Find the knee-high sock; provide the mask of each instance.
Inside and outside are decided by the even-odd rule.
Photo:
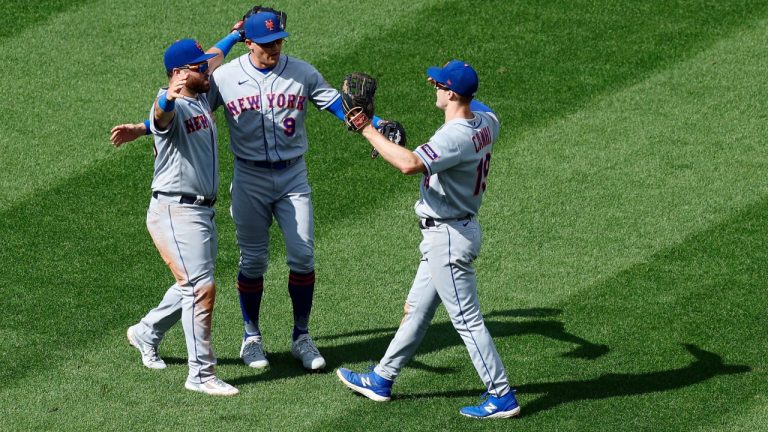
[[[315,279],[315,271],[304,274],[291,271],[289,274],[289,280],[288,287],[292,302],[293,308],[294,321],[293,340],[296,340],[300,335],[308,333],[308,328],[309,316],[311,311],[313,298]]]
[[[240,305],[244,323],[245,331],[245,336],[260,335],[259,322],[259,316],[260,306],[263,294],[263,276],[258,278],[250,278],[239,272],[236,285],[239,293]]]

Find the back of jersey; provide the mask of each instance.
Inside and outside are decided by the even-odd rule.
[[[433,136],[428,143],[418,147],[414,152],[422,159],[428,171],[424,176],[420,190],[420,199],[415,206],[417,215],[423,218],[446,219],[457,219],[478,213],[487,184],[493,145],[499,134],[499,122],[495,115],[489,112],[474,112],[475,117],[471,119],[454,119],[443,125]]]

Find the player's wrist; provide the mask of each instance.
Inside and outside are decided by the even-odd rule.
[[[162,111],[167,112],[172,112],[175,108],[175,98],[168,99],[170,97],[166,94],[158,98],[158,106]]]
[[[374,127],[372,121],[365,126],[361,128],[359,132],[365,137],[368,138],[374,136],[377,132],[376,128]]]
[[[151,134],[150,122],[148,119],[143,122],[143,124],[145,129],[144,131],[144,135],[148,135]]]

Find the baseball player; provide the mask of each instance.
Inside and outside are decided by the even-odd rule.
[[[176,281],[167,291],[161,302],[136,324],[127,329],[128,342],[140,351],[143,364],[150,369],[164,369],[166,365],[156,351],[166,332],[181,318],[187,347],[189,372],[185,385],[187,389],[212,395],[230,396],[239,394],[237,389],[216,377],[214,369],[216,361],[211,345],[211,321],[215,297],[214,269],[217,247],[214,205],[218,188],[217,132],[206,93],[209,89],[209,71],[216,68],[240,36],[234,31],[206,54],[194,39],[177,40],[165,51],[164,61],[169,80],[168,87],[160,90],[150,112],[150,128],[154,136],[155,159],[151,201],[147,214],[147,228],[161,256],[169,267]]]
[[[330,113],[341,120],[345,119],[339,92],[328,84],[313,66],[299,59],[282,54],[283,41],[289,35],[285,28],[286,15],[281,12],[257,6],[252,14],[245,19],[243,30],[247,53],[222,66],[213,73],[208,98],[213,110],[223,106],[230,133],[230,148],[235,158],[233,179],[231,187],[232,201],[231,214],[235,223],[237,241],[241,253],[237,286],[244,325],[240,356],[246,365],[259,369],[269,366],[263,345],[259,319],[268,261],[269,229],[274,219],[278,223],[286,244],[286,260],[289,268],[288,291],[292,300],[294,324],[292,335],[291,354],[309,371],[324,369],[326,362],[309,334],[309,321],[315,284],[313,208],[304,155],[308,148],[305,117],[311,104]],[[144,131],[144,124],[126,125],[113,133],[113,142],[134,140]],[[385,122],[379,118],[373,117],[374,126]]]
[[[481,228],[477,216],[487,184],[493,145],[499,134],[499,120],[488,107],[473,99],[478,87],[478,76],[470,64],[454,60],[442,67],[429,67],[427,74],[436,91],[436,106],[445,114],[445,123],[428,141],[412,152],[390,142],[370,125],[362,129],[362,135],[369,141],[385,160],[405,174],[423,173],[419,199],[415,205],[423,238],[420,245],[421,261],[405,304],[405,315],[383,358],[369,373],[358,373],[342,368],[337,370],[338,377],[347,387],[376,401],[390,401],[392,386],[404,365],[411,359],[420,343],[439,304],[444,304],[454,327],[464,341],[474,366],[485,385],[489,396],[478,406],[463,407],[460,411],[462,415],[478,418],[504,418],[518,415],[520,410],[514,392],[509,385],[504,367],[480,312],[475,273],[473,262],[478,255],[482,240]]]

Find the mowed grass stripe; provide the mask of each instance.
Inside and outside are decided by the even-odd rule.
[[[767,63],[759,48],[768,38],[761,22],[680,64],[612,96],[596,100],[593,105],[543,129],[525,133],[512,143],[513,157],[494,158],[494,172],[510,173],[506,185],[492,177],[484,209],[487,232],[485,263],[510,287],[531,288],[513,290],[518,297],[539,302],[542,295],[556,299],[567,293],[576,296],[600,278],[609,277],[622,267],[634,265],[660,249],[668,248],[695,231],[702,230],[766,195],[767,189],[762,177],[768,164],[760,144],[767,131],[763,119],[768,113],[759,95],[768,95],[768,85],[759,78]],[[503,260],[511,252],[515,260]]]
[[[0,112],[5,120],[4,133],[0,138],[4,169],[0,175],[0,210],[7,210],[36,190],[44,190],[84,171],[89,163],[113,156],[113,150],[108,144],[110,127],[121,122],[135,122],[145,119],[158,88],[167,82],[162,65],[162,53],[169,43],[178,38],[195,37],[208,47],[223,37],[231,26],[253,4],[228,2],[215,6],[215,13],[183,14],[167,14],[169,10],[188,10],[211,11],[210,2],[196,1],[116,3],[110,0],[101,0],[88,7],[63,9],[35,27],[0,40],[0,49],[11,68],[7,70],[6,83],[0,90],[0,97],[15,103],[3,105]],[[280,4],[290,11],[302,11],[291,18],[290,25],[297,27],[297,54],[311,53],[313,46],[325,47],[336,42],[330,30],[347,25],[344,21],[348,8],[337,5],[309,7],[299,2]],[[378,34],[388,20],[410,13],[416,16],[421,3],[401,1],[390,2],[391,9],[375,7],[373,2],[357,4],[359,15],[357,31],[361,38],[367,32]],[[324,22],[325,28],[314,35],[299,30],[303,22]],[[242,45],[233,50],[232,57],[246,51]],[[312,55],[303,57],[312,63],[316,60]]]
[[[721,222],[591,287],[588,295],[562,305],[570,330],[591,341],[606,344],[610,352],[576,372],[554,365],[558,361],[545,360],[548,373],[531,379],[519,388],[531,416],[581,415],[579,401],[594,400],[595,409],[609,411],[611,416],[601,416],[590,423],[597,430],[617,430],[628,424],[634,431],[649,422],[646,412],[654,412],[652,423],[655,430],[696,430],[703,423],[719,430],[732,418],[747,424],[766,424],[764,416],[753,416],[753,409],[765,404],[762,396],[768,388],[763,347],[768,341],[761,329],[768,325],[763,306],[768,297],[764,289],[768,260],[768,248],[763,240],[768,233],[762,221],[768,206],[768,200],[762,199]]]
[[[389,309],[399,309],[403,293],[400,288],[400,284],[395,284],[398,286],[382,286],[373,291],[367,291],[365,286],[354,285],[350,288],[351,286],[336,282],[345,282],[348,275],[342,274],[337,274],[336,272],[326,271],[325,274],[327,278],[324,282],[328,288],[325,292],[329,293],[330,289],[334,289],[338,291],[332,295],[340,297],[342,301],[336,308],[326,307],[326,312],[319,312],[327,315],[325,316],[316,315],[315,321],[324,334],[333,334],[338,333],[338,328],[347,327],[351,326],[356,327],[360,326],[373,328],[380,327],[388,327],[380,325],[381,321],[396,324],[397,318],[386,310],[382,313],[381,311],[374,311],[364,316],[358,316],[355,314],[370,297],[378,298],[386,298],[389,303],[384,308]],[[330,239],[335,236],[342,237],[357,234],[360,241],[356,242],[352,241],[340,244],[348,246],[347,255],[349,262],[334,262],[329,254],[325,261],[329,266],[325,270],[333,269],[343,273],[347,265],[353,265],[361,270],[360,278],[364,281],[368,281],[367,276],[364,271],[366,263],[370,264],[372,259],[377,266],[381,263],[378,261],[379,254],[370,247],[371,242],[378,240],[381,236],[372,235],[372,233],[383,232],[392,232],[391,230],[398,229],[398,224],[388,217],[393,211],[396,217],[402,217],[404,221],[407,218],[406,209],[399,213],[400,207],[396,210],[383,208],[372,215],[366,215],[363,221],[370,224],[357,228],[351,224],[343,224],[342,227],[334,227],[329,224],[318,234],[325,236],[326,239]],[[140,190],[143,183],[148,183],[148,179],[143,174],[134,176],[134,178],[130,180],[128,185],[121,183],[120,177],[103,181],[100,172],[109,168],[114,162],[104,163],[103,168],[95,169],[87,174],[92,176],[93,179],[76,178],[70,183],[62,185],[59,196],[65,203],[67,199],[71,200],[81,194],[95,187],[102,187],[105,191],[114,190],[118,190],[121,192],[128,191],[129,195],[126,198],[130,204],[126,207],[118,206],[118,208],[107,212],[103,215],[99,215],[96,210],[87,213],[84,219],[90,220],[91,216],[95,215],[94,221],[92,225],[86,225],[87,228],[92,226],[97,227],[105,226],[102,223],[112,220],[118,220],[120,216],[125,214],[121,210],[133,215],[142,213],[145,204],[146,196],[145,190]],[[128,254],[126,261],[134,262],[146,259],[147,254],[151,255],[154,253],[146,237],[143,232],[143,227],[140,220],[125,221],[123,218],[123,222],[129,226],[125,228],[118,227],[116,231],[111,231],[116,228],[112,226],[102,235],[101,240],[95,242],[98,244],[105,243],[109,244],[103,249],[97,248],[98,254],[106,256],[111,253],[119,253]],[[166,275],[161,263],[157,262],[153,262],[148,267],[150,271],[139,275],[129,276],[129,278],[135,278],[135,286],[141,286],[142,291],[131,294],[137,296],[132,303],[129,299],[127,304],[123,306],[132,310],[128,311],[118,311],[115,322],[128,319],[129,320],[145,308],[145,304],[154,303],[154,297],[150,301],[140,296],[154,296],[155,291],[154,286],[158,280],[163,280]],[[54,227],[42,231],[43,234],[64,234],[64,239],[73,238],[71,233],[67,233],[64,227],[76,222],[77,216],[71,216],[70,220],[61,221],[61,228],[56,228],[58,216],[65,215],[71,212],[77,212],[77,208],[74,204],[66,205],[59,205],[57,210],[52,213],[42,195],[37,199],[42,203],[35,209],[33,209],[14,219],[15,223],[19,225],[27,219],[33,218],[37,211],[49,212],[52,216],[44,221],[48,224],[52,223]],[[288,379],[270,384],[264,384],[259,381],[250,381],[245,377],[238,380],[243,383],[254,382],[254,394],[260,391],[263,386],[270,390],[275,397],[274,403],[280,403],[283,408],[285,402],[292,400],[296,392],[301,392],[305,384],[311,386],[317,385],[310,379]],[[460,403],[469,395],[463,393],[458,399],[451,399],[445,400],[445,396],[439,396],[433,405],[429,402],[424,406],[417,402],[413,404],[407,404],[395,405],[394,408],[387,408],[380,413],[387,414],[389,419],[393,419],[392,413],[398,413],[400,409],[409,410],[416,406],[425,407],[430,407],[440,406],[441,412],[444,407],[446,409],[451,408],[445,413],[453,413],[454,409],[453,405]],[[137,172],[145,169],[148,158],[137,150],[121,154],[118,165],[119,169],[128,172]],[[232,296],[230,299],[219,303],[219,305],[224,304],[223,308],[217,309],[224,315],[231,318],[226,324],[227,330],[223,325],[218,327],[228,332],[237,333],[237,309]],[[189,400],[185,395],[176,395],[175,391],[178,387],[179,379],[183,376],[183,364],[176,368],[182,370],[181,372],[176,371],[172,378],[162,379],[163,383],[169,383],[168,389],[163,394],[170,393],[174,394],[170,398],[177,401],[181,404]],[[459,361],[462,369],[456,374],[467,379],[470,389],[476,388],[476,379],[473,371],[467,371],[466,367],[470,367],[463,357]],[[240,422],[246,423],[248,419],[240,413],[238,409],[230,406],[229,415],[225,414],[219,414],[225,421],[229,421],[234,424]],[[120,272],[122,266],[128,265],[117,262],[115,258],[107,258],[100,256],[96,261],[107,263],[105,267],[112,269],[121,277],[125,277],[125,273]],[[31,262],[39,259],[40,253],[47,253],[42,240],[36,245],[28,249],[26,253]],[[130,379],[126,378],[124,386],[116,386],[115,391],[122,390],[127,387],[134,388],[141,378],[147,376],[140,372],[147,372],[139,369],[137,364],[136,376],[130,376],[137,379]],[[14,245],[22,249],[25,247],[23,239],[27,236],[33,237],[39,233],[34,230],[29,229],[19,236],[14,238]],[[427,385],[435,380],[435,375],[425,374],[416,370],[412,376]],[[105,339],[112,341],[113,339],[122,341],[122,329],[113,328],[111,332],[105,334]],[[133,252],[125,250],[124,246],[128,244],[138,243],[137,239],[142,237],[131,237],[135,235],[143,237],[147,241]],[[81,302],[85,303],[85,300],[76,297],[76,293],[69,293],[73,297],[70,299],[64,298],[63,304],[66,306],[78,306],[77,302]],[[395,278],[407,278],[412,276],[412,268],[394,270]],[[411,251],[401,260],[399,255],[395,252],[393,252],[394,259],[390,260],[393,264],[410,262],[409,260],[413,258]],[[370,412],[374,412],[372,408],[364,403],[365,401],[360,401],[358,405],[358,412],[366,415]],[[74,352],[66,356],[72,359],[65,368],[69,368],[76,369],[78,352]],[[381,352],[381,340],[375,344],[367,346],[373,352],[373,356],[378,356]],[[110,276],[108,283],[115,287],[124,286],[117,276]],[[169,348],[178,352],[184,349],[179,349],[180,339],[170,340]],[[401,189],[393,189],[380,196],[385,197],[389,196],[396,197],[403,193]],[[349,401],[349,395],[341,392],[340,399],[333,401],[337,406]],[[553,299],[547,298],[532,298],[529,303],[536,304],[542,304]],[[233,359],[237,355],[231,353],[237,349],[230,347],[223,349],[227,355],[226,359]],[[108,377],[116,376],[109,370],[99,370],[97,375],[101,377]],[[514,357],[516,351],[511,348],[507,348],[502,355],[506,358],[510,357]],[[288,308],[279,308],[274,310],[273,314],[284,313],[283,315],[287,317]],[[127,351],[115,354],[121,361],[115,364],[124,364],[122,357],[126,357]],[[317,380],[320,384],[325,385],[333,381],[333,377]],[[323,204],[327,204],[331,197],[326,197],[321,199],[319,204],[316,200],[316,204],[319,208]],[[491,311],[497,310],[502,308],[504,303],[491,304]],[[104,324],[111,327],[112,322],[106,322],[97,318],[95,321],[95,325]],[[58,262],[68,264],[73,263],[68,258],[63,256],[59,258]],[[257,402],[262,403],[264,396],[257,397],[254,395],[254,399],[248,399],[249,402]],[[499,286],[492,288],[489,286],[487,291],[482,294],[485,295],[490,292],[494,292],[499,290]],[[504,295],[508,303],[510,290],[503,290],[499,295]],[[83,391],[75,387],[70,387],[64,386],[61,391],[65,393],[67,389],[78,391]],[[77,421],[78,417],[70,413],[66,418],[70,421]],[[286,417],[281,417],[283,423],[276,421],[277,424],[290,424],[290,420]],[[87,368],[77,373],[84,377],[89,376]],[[26,292],[25,286],[13,288],[22,294]],[[49,282],[53,280],[49,274],[44,278],[37,281]],[[85,249],[72,248],[67,251],[74,254]],[[339,350],[339,355],[334,355],[334,359],[343,359],[343,350]],[[235,266],[231,261],[227,263],[229,272]],[[537,202],[536,196],[530,198],[526,203]],[[158,408],[149,408],[145,412],[158,412]],[[283,293],[277,292],[272,297],[285,297]],[[343,416],[345,413],[337,409],[332,412]],[[456,380],[453,374],[457,371],[451,371],[449,380]],[[75,413],[79,412],[77,407],[67,406]],[[503,220],[508,212],[502,211],[499,214]],[[439,354],[435,363],[439,365],[444,363],[438,360],[442,358]],[[486,225],[492,223],[494,219],[488,216]],[[482,274],[491,276],[492,273],[481,269]],[[88,338],[84,337],[74,341],[75,345],[80,340],[88,341]],[[23,281],[23,278],[16,274],[15,281]],[[242,368],[235,368],[234,371],[238,374],[242,373]],[[297,382],[296,386],[285,385],[285,383]],[[355,358],[359,361],[363,361],[360,353]],[[93,364],[89,363],[89,368],[95,368],[98,363]],[[323,180],[318,180],[321,176],[314,178],[315,184]],[[111,202],[110,199],[102,198],[103,203]],[[484,257],[481,261],[481,265],[489,261]],[[106,298],[98,301],[111,302],[110,298]],[[451,419],[450,414],[446,418],[442,418],[443,422]],[[186,419],[182,422],[193,422],[195,419]],[[46,237],[58,240],[55,235],[51,235]],[[383,215],[388,216],[382,221],[378,218]],[[355,247],[359,247],[357,255],[353,252]],[[135,356],[131,356],[129,360],[135,363]],[[364,173],[352,178],[363,178]],[[339,310],[346,311],[346,314],[338,314]],[[105,348],[96,352],[101,353],[109,349]],[[45,325],[41,323],[39,326],[45,331]],[[532,352],[536,351],[539,344],[534,346]],[[410,248],[412,243],[410,241],[405,243]],[[97,304],[93,304],[97,311],[100,306]],[[484,253],[487,256],[488,249],[487,244]],[[357,325],[350,322],[352,316]],[[30,286],[35,287],[33,284],[26,284],[22,283],[22,285]],[[220,217],[219,221],[226,220],[226,217]],[[502,260],[493,260],[498,263],[505,262]],[[519,305],[518,300],[513,300],[514,304]],[[104,397],[108,397],[111,393],[104,393]],[[332,425],[334,421],[326,418],[325,421],[330,421]],[[157,391],[162,391],[163,387],[159,386]],[[84,183],[82,187],[77,186],[80,182]],[[110,234],[116,237],[113,239],[108,237]],[[280,350],[285,354],[285,346]],[[466,388],[460,392],[466,392],[470,390]],[[683,361],[674,364],[683,364],[687,359]],[[419,412],[411,412],[412,415],[417,415]],[[384,230],[375,230],[378,228],[387,228]],[[282,369],[283,373],[288,373],[286,369]],[[407,185],[409,192],[412,185]],[[449,384],[456,384],[454,381],[450,381]],[[448,385],[444,385],[445,388],[452,388]],[[280,261],[279,257],[272,261]],[[456,350],[461,351],[461,347],[457,347]],[[273,269],[280,268],[277,264]],[[351,225],[353,231],[348,231]],[[93,340],[94,345],[99,340]],[[74,189],[70,192],[67,192],[70,188]],[[140,271],[147,271],[143,267]],[[499,280],[507,280],[502,278],[496,278]],[[515,184],[506,184],[511,187]],[[94,302],[96,297],[91,296]],[[37,382],[37,377],[32,379]],[[340,293],[337,293],[342,290],[347,290]],[[582,317],[576,317],[575,320],[577,320]],[[120,324],[114,324],[117,328]],[[293,378],[290,375],[285,378]],[[515,180],[511,177],[510,182]],[[30,272],[35,273],[33,268]],[[23,360],[20,356],[16,358]],[[333,322],[333,327],[329,324]],[[413,384],[403,384],[406,386]],[[409,387],[405,387],[407,392]],[[561,220],[568,221],[566,218]],[[225,221],[224,226],[228,225]],[[9,357],[2,356],[4,359]],[[226,212],[220,212],[221,215]],[[96,416],[95,413],[90,416]],[[278,414],[279,417],[284,414]],[[128,231],[120,231],[124,229]],[[486,305],[490,302],[485,302]],[[359,245],[366,245],[362,247]],[[336,267],[329,267],[333,265]],[[501,286],[502,289],[506,287]],[[355,352],[360,351],[356,349]],[[180,409],[179,412],[184,411]]]
[[[71,9],[86,5],[94,0],[70,0],[65,2],[58,0],[40,0],[33,2],[29,2],[22,0],[10,0],[3,3],[2,18],[2,22],[8,24],[0,28],[0,39],[11,38],[17,37],[21,33],[32,26],[39,25],[52,17]]]
[[[490,26],[467,25],[465,16],[454,11],[461,9],[462,2],[441,3],[425,9],[417,19],[401,22],[388,33],[372,36],[364,56],[354,51],[333,59],[334,63],[320,62],[317,66],[331,82],[338,82],[351,67],[375,73],[380,82],[376,107],[380,115],[402,121],[408,129],[411,147],[427,141],[443,120],[434,107],[433,90],[426,85],[424,72],[427,66],[443,64],[447,59],[459,57],[471,62],[482,72],[478,98],[494,108],[503,122],[502,138],[495,147],[496,159],[516,159],[520,131],[536,130],[588,106],[596,98],[619,91],[706,49],[718,39],[764,14],[766,5],[748,2],[703,7],[699,2],[686,2],[667,7],[655,2],[642,2],[622,8],[601,4],[585,7],[584,2],[568,2],[556,5],[530,2],[488,1],[473,8],[473,19],[492,23],[497,15],[507,17],[508,25]],[[397,190],[411,187],[408,181],[394,177],[391,168],[382,163],[362,164],[367,148],[353,135],[340,139],[332,131],[335,120],[327,116],[316,116],[310,120],[311,133],[320,138],[314,141],[309,156],[323,179],[329,176],[336,181],[314,181],[316,195],[333,195],[336,199],[317,209],[319,218],[358,218],[381,206],[383,195],[399,197]],[[359,178],[354,165],[364,167],[365,177]],[[405,40],[394,47],[381,40]],[[708,23],[706,28],[693,24],[696,20]],[[337,186],[338,181],[346,185],[341,191]],[[356,202],[350,210],[348,202]]]

